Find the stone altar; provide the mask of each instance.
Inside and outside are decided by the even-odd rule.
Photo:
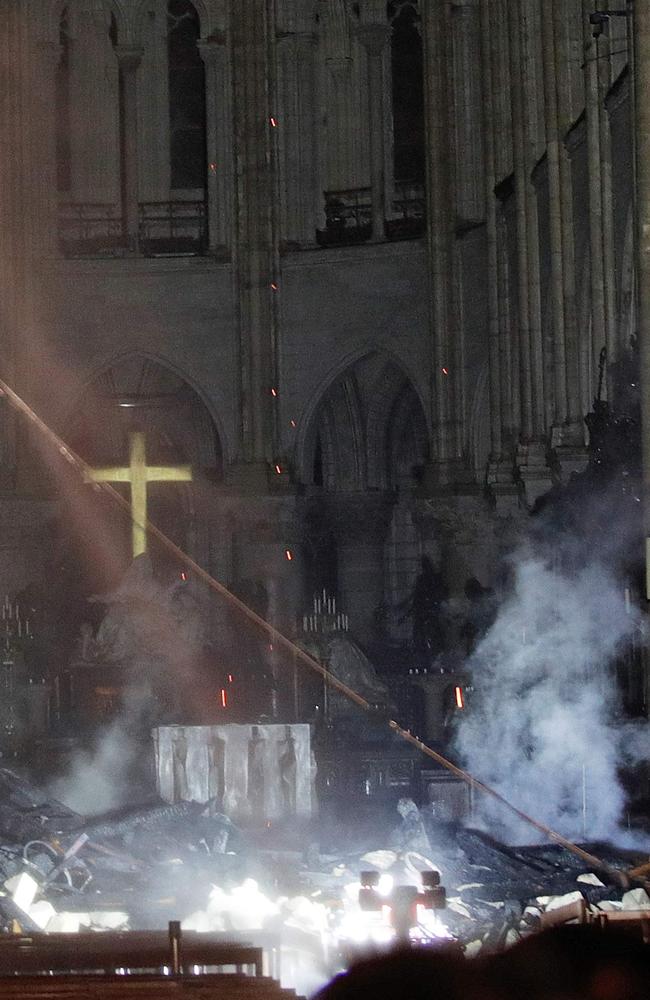
[[[252,820],[262,823],[295,817],[308,818],[313,810],[310,728],[308,724],[282,724],[246,725],[230,724],[226,725],[194,726],[172,725],[156,727],[153,731],[158,795],[167,802],[216,800],[221,811],[236,820]]]

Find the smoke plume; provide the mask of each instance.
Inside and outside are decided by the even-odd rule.
[[[620,761],[622,729],[615,719],[616,697],[611,662],[635,623],[626,611],[623,589],[602,565],[592,564],[564,573],[542,558],[526,557],[516,566],[513,592],[500,608],[495,622],[475,652],[470,663],[473,690],[469,712],[465,713],[456,736],[457,748],[468,769],[521,809],[569,838],[596,840],[615,836],[624,806],[624,794],[616,771]],[[533,830],[489,797],[483,795],[477,805],[480,815],[499,836],[519,843],[534,840]]]

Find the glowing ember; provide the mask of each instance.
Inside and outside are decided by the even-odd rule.
[[[458,709],[464,709],[465,706],[463,690],[461,686],[455,686],[455,697],[456,705]]]

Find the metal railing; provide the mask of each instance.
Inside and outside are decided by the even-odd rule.
[[[207,251],[207,218],[205,201],[160,201],[139,203],[139,242],[140,252],[146,256],[169,255],[201,255]]]
[[[325,214],[325,228],[316,232],[317,242],[322,246],[350,245],[367,241],[372,237],[372,209],[371,188],[359,188],[324,192]],[[394,195],[385,220],[385,237],[389,240],[414,238],[424,234],[426,222],[425,198],[423,184],[417,181],[396,181],[394,189]]]
[[[186,255],[201,255],[207,251],[207,215],[205,201],[149,201],[138,205],[138,246],[133,236],[126,231],[121,209],[118,205],[95,202],[65,202],[59,204],[59,242],[63,255],[68,257],[121,256],[134,251],[143,256]]]
[[[413,181],[395,181],[394,196],[392,203],[393,216],[386,220],[386,235],[388,239],[400,239],[413,238],[423,234],[426,226],[426,206],[423,182]]]
[[[325,229],[317,231],[317,242],[323,246],[344,245],[364,242],[372,237],[372,212],[371,191],[369,187],[324,192],[325,206]]]
[[[114,204],[95,202],[80,203],[76,202],[64,202],[59,205],[59,242],[63,256],[112,256],[121,254],[125,248],[121,209]]]

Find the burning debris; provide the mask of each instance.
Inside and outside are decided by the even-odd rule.
[[[243,831],[210,802],[157,803],[89,820],[49,797],[11,771],[0,769],[0,872],[4,893],[0,898],[0,918],[4,931],[57,932],[144,930],[165,927],[170,918],[181,918],[184,931],[221,933],[282,955],[282,981],[309,993],[345,965],[351,955],[407,938],[416,943],[455,942],[470,956],[502,948],[539,929],[564,920],[623,919],[637,913],[650,919],[650,898],[641,880],[629,882],[629,868],[648,862],[645,857],[599,845],[596,849],[604,867],[595,873],[584,860],[558,845],[511,848],[478,831],[444,826],[439,839],[435,823],[426,823],[412,800],[399,800],[401,822],[387,839],[391,850],[378,843],[364,853],[322,855],[312,844],[309,850],[287,849],[282,833]]]

